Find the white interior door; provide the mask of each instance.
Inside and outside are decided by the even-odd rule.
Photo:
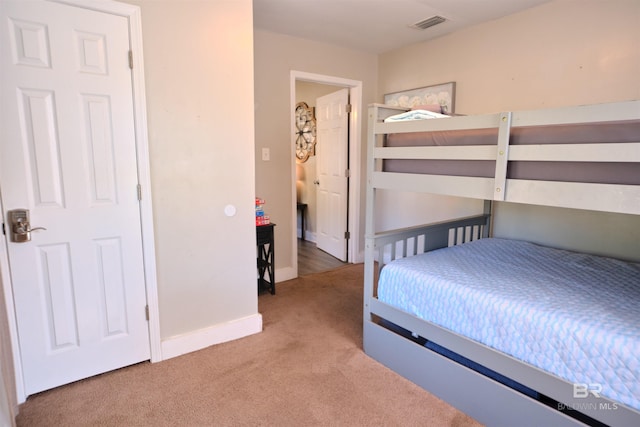
[[[32,241],[21,243],[10,242],[10,225],[5,211],[9,259],[25,391],[27,395],[151,358],[148,325],[145,313],[146,301],[140,218],[131,71],[128,64],[129,38],[127,18],[62,4],[42,1],[3,1],[0,10],[0,37],[2,80],[0,84],[0,187],[4,209],[29,208],[32,227],[43,227],[47,230],[32,231]]]
[[[317,139],[316,149],[317,187],[317,229],[316,233],[317,247],[343,261],[347,261],[347,237],[348,177],[348,131],[349,115],[346,110],[349,102],[349,89],[346,88],[316,99]]]

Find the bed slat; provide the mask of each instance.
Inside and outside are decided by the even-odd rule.
[[[479,115],[460,117],[451,117],[444,120],[418,120],[399,122],[377,122],[373,123],[374,129],[374,134],[401,133],[446,130],[480,129],[498,128],[500,121],[500,114],[486,114],[484,115]]]
[[[579,209],[585,209],[597,211],[612,212],[631,214],[640,214],[640,186],[587,183],[583,183],[525,180],[507,180],[507,196],[506,201],[511,202],[543,205]]]
[[[492,161],[496,159],[497,146],[481,146],[425,146],[415,147],[411,146],[407,147],[376,147],[374,150],[374,158],[379,159],[426,159],[445,160],[449,159],[464,160],[487,160]]]
[[[567,124],[612,121],[637,120],[640,118],[640,100],[577,106],[524,111],[518,111],[514,116],[512,126],[525,126]]]
[[[401,188],[405,191],[427,192],[435,194],[451,195],[462,197],[486,199],[493,199],[494,178],[484,178],[414,174],[379,172],[373,172],[372,181],[376,188],[389,189],[396,189]]]
[[[512,146],[509,155],[509,160],[516,161],[556,161],[579,162],[640,162],[640,142],[636,143],[618,143],[596,144],[556,144],[522,145]]]

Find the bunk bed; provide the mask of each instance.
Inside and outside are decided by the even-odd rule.
[[[640,425],[640,249],[626,261],[492,236],[494,206],[514,203],[640,215],[640,100],[617,103],[426,120],[388,120],[401,116],[405,110],[379,104],[369,106],[364,305],[364,350],[370,356],[487,425]],[[376,194],[381,190],[420,192],[484,200],[484,211],[478,215],[398,230],[376,230]],[[578,319],[568,320],[573,311]]]

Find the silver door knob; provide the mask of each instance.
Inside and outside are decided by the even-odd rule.
[[[17,209],[8,211],[8,216],[11,227],[11,241],[18,243],[27,242],[31,240],[31,232],[38,230],[47,230],[43,227],[31,227],[29,220],[30,217],[28,209]]]

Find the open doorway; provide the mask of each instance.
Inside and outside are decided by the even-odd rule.
[[[297,224],[298,250],[298,275],[304,275],[303,271],[315,272],[316,268],[307,268],[317,263],[306,264],[315,259],[326,259],[329,263],[318,263],[317,268],[323,269],[336,264],[331,260],[340,261],[337,266],[347,261],[347,252],[348,240],[344,237],[348,229],[348,182],[349,178],[345,172],[348,167],[348,115],[347,110],[349,89],[299,80],[296,84],[296,106],[306,105],[313,114],[316,133],[315,146],[310,155],[296,159],[296,198],[298,211]],[[313,246],[318,250],[314,256]]]
[[[359,223],[360,176],[361,118],[361,98],[362,82],[328,76],[291,71],[291,112],[298,102],[306,102],[311,108],[315,107],[316,99],[344,88],[348,89],[351,107],[351,112],[348,119],[348,133],[349,145],[345,155],[348,166],[344,172],[349,178],[347,207],[340,215],[346,215],[345,244],[346,252],[345,261],[354,262],[358,251]],[[316,240],[318,210],[316,205],[317,173],[316,156],[311,156],[308,161],[299,164],[292,155],[293,186],[292,193],[297,205],[293,206],[296,220],[291,231],[293,246],[300,251],[294,251],[296,271],[297,275],[310,273],[315,268],[326,269],[345,264],[341,260],[324,257],[325,254],[310,252]],[[314,257],[318,259],[318,266],[298,267],[298,255],[303,261]],[[298,247],[301,242],[304,246]],[[302,219],[304,214],[304,224]]]

